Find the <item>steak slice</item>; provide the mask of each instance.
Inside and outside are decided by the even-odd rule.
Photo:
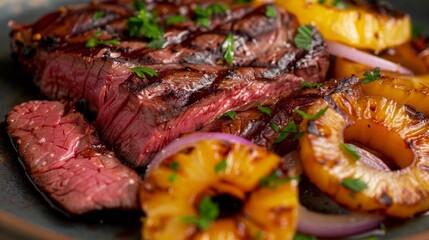
[[[42,92],[49,97],[56,99],[64,97],[75,100],[85,99],[98,114],[96,124],[100,131],[101,137],[134,167],[143,167],[148,164],[154,154],[176,137],[202,127],[229,110],[272,96],[274,98],[287,95],[303,81],[312,82],[323,81],[328,68],[328,55],[321,35],[314,29],[310,50],[298,49],[293,42],[299,25],[295,17],[276,7],[277,17],[266,17],[267,6],[233,6],[224,14],[215,14],[208,29],[196,26],[195,21],[190,21],[174,26],[164,26],[166,42],[161,49],[149,48],[144,39],[130,38],[125,24],[127,19],[135,13],[125,1],[114,1],[86,6],[71,7],[62,12],[48,16],[31,26],[16,26],[12,34],[13,52],[19,62],[34,73]],[[195,19],[196,4],[190,2],[181,6],[181,1],[165,3],[148,1],[146,7],[158,13],[161,25],[173,13],[183,12],[191,19]],[[100,38],[107,39],[116,38],[122,40],[119,46],[98,46],[86,49],[85,42],[93,36],[97,29],[103,29]],[[235,47],[233,63],[225,63],[223,43],[231,33]],[[137,66],[145,66],[157,70],[157,76],[142,78],[137,77],[128,69]],[[93,13],[102,10],[107,14],[100,22],[90,20]]]
[[[243,137],[282,156],[297,148],[299,133],[290,133],[284,137],[280,137],[282,131],[290,122],[294,122],[297,128],[302,120],[301,116],[293,112],[297,109],[305,110],[316,100],[320,98],[329,99],[331,94],[349,89],[358,83],[359,79],[355,76],[338,80],[334,79],[324,82],[321,87],[313,88],[300,88],[289,95],[279,99],[267,99],[261,102],[249,104],[236,110],[237,115],[235,119],[225,118],[216,119],[199,130],[201,132],[221,132],[235,135]],[[261,111],[261,107],[259,105],[269,109],[269,114],[265,111]]]
[[[70,105],[59,102],[37,101],[32,101],[17,106],[7,115],[8,131],[20,155],[27,173],[35,185],[54,202],[71,214],[82,214],[90,211],[104,209],[131,209],[138,208],[138,191],[140,180],[139,176],[132,170],[124,165],[115,157],[114,153],[108,150],[95,135],[94,130],[85,120],[81,114],[76,112]]]

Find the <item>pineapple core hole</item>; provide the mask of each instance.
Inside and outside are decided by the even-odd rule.
[[[411,165],[414,157],[412,150],[405,140],[400,137],[400,135],[393,131],[389,130],[386,126],[367,120],[357,120],[354,125],[347,127],[344,133],[344,141],[348,143],[352,143],[367,150],[379,158],[393,171],[403,169]]]
[[[229,194],[219,194],[217,195],[216,195],[211,198],[213,202],[214,202],[218,205],[219,209],[219,217],[217,218],[229,218],[234,216],[241,212],[244,204],[242,200]]]

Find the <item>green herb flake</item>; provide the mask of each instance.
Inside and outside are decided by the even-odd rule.
[[[260,183],[259,181],[261,187],[270,189],[274,189],[283,184],[289,182],[293,180],[297,180],[299,178],[295,177],[285,177],[280,169],[276,169],[276,170],[266,177],[260,179]]]
[[[343,0],[333,0],[333,6],[334,6],[342,10],[348,9],[347,8],[347,7]]]
[[[262,231],[258,231],[257,233],[256,231],[255,238],[255,239],[260,240],[264,239],[265,233]]]
[[[412,35],[413,39],[415,39],[421,37],[423,34],[423,28],[420,26],[414,25],[413,23],[412,28]]]
[[[145,79],[148,77],[146,77],[147,75],[151,77],[157,76],[157,72],[153,69],[148,67],[142,66],[138,66],[140,67],[128,68],[128,69],[135,73],[135,74],[141,78]]]
[[[314,30],[312,26],[310,25],[302,25],[298,27],[298,34],[295,36],[294,41],[295,44],[298,48],[303,49],[309,51],[311,50],[312,44],[313,32]]]
[[[186,216],[181,219],[185,222],[196,225],[200,230],[206,230],[210,225],[219,215],[219,209],[218,205],[214,202],[209,197],[205,196],[200,202],[198,208],[198,217]]]
[[[297,141],[306,133],[304,132],[297,132],[292,140],[293,141]]]
[[[177,178],[177,172],[175,172],[171,174],[168,179],[170,183],[172,183],[176,182]]]
[[[164,31],[162,27],[157,23],[157,16],[155,12],[147,11],[143,3],[142,2],[137,4],[138,0],[134,5],[137,10],[138,10],[138,14],[129,18],[127,24],[129,30],[130,36],[134,37],[135,36],[142,36],[146,38],[152,39],[158,39],[164,35]]]
[[[307,88],[315,88],[320,87],[324,84],[320,83],[313,83],[307,82],[303,81],[305,82],[301,82],[301,86]]]
[[[227,167],[227,161],[228,160],[224,159],[218,163],[215,167],[215,172],[218,173],[226,169]]]
[[[251,0],[235,0],[234,3],[237,4],[243,4],[250,3],[253,1]]]
[[[319,118],[324,115],[326,111],[327,111],[329,107],[326,107],[320,110],[320,111],[313,115],[309,115],[305,112],[299,109],[295,110],[294,112],[298,113],[303,119],[308,120],[315,120]]]
[[[148,43],[147,47],[149,48],[156,49],[160,49],[164,47],[164,44],[168,41],[165,38],[161,37],[157,39],[155,39],[153,40]]]
[[[179,171],[178,170],[180,166],[180,164],[176,161],[173,162],[168,166],[175,171]]]
[[[325,4],[326,2],[326,0],[318,0],[318,3],[321,4]]]
[[[113,45],[115,46],[120,44],[120,41],[116,39],[108,40],[100,40],[95,38],[91,38],[86,42],[85,46],[88,48],[92,48],[95,47],[99,45]]]
[[[229,8],[225,5],[216,3],[213,3],[204,8],[199,5],[197,5],[194,11],[196,16],[196,21],[197,25],[204,28],[208,28],[210,25],[210,18],[211,18],[213,14],[222,14],[226,13]]]
[[[351,156],[356,160],[359,160],[361,157],[357,152],[355,149],[355,146],[351,144],[340,143],[340,147]]]
[[[275,123],[271,122],[270,125],[271,128],[277,133],[281,132],[280,131],[279,125]]]
[[[271,115],[272,113],[271,109],[267,107],[262,106],[264,105],[258,104],[258,110],[262,112],[263,113],[268,114],[266,115]]]
[[[235,111],[231,110],[227,112],[220,116],[219,118],[229,118],[233,120],[237,117],[237,113]]]
[[[231,64],[233,62],[234,56],[235,47],[233,34],[231,33],[229,33],[224,41],[222,45],[222,49],[224,53],[224,60],[225,60],[227,64]]]
[[[360,192],[366,189],[367,189],[367,184],[358,178],[345,178],[341,183],[341,185],[345,187],[354,192]]]
[[[367,84],[372,82],[380,78],[381,78],[380,69],[379,67],[375,67],[372,73],[370,72],[365,72],[363,75],[366,77],[362,79],[361,78],[362,83]]]
[[[275,143],[279,143],[283,141],[292,133],[296,133],[298,132],[297,127],[294,121],[290,121],[283,129],[281,129],[280,133],[275,142]]]
[[[105,12],[103,11],[97,11],[93,13],[92,19],[95,21],[101,19],[105,16]]]
[[[167,25],[173,25],[177,24],[182,23],[188,20],[189,19],[185,16],[181,15],[171,15],[166,18],[165,23]]]
[[[270,5],[269,4],[266,8],[266,9],[265,13],[266,17],[270,18],[274,18],[277,17],[277,12],[274,6]]]
[[[145,9],[145,6],[142,0],[136,0],[133,4],[134,8],[138,11]]]
[[[294,240],[316,240],[317,238],[313,236],[309,235],[302,234],[300,233],[296,233],[293,239]]]

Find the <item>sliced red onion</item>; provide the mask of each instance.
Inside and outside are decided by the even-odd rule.
[[[404,74],[413,74],[412,71],[395,63],[379,57],[370,54],[359,50],[355,48],[339,43],[330,41],[326,41],[328,48],[328,52],[333,55],[340,57],[362,64],[373,67],[380,67],[380,69],[389,71],[398,72]]]
[[[375,228],[384,220],[383,216],[361,213],[351,212],[348,214],[342,215],[326,214],[310,211],[300,204],[298,222],[298,231],[302,233],[324,238],[335,238],[344,237],[366,232]],[[380,159],[371,153],[364,149],[354,146],[355,151],[361,156],[360,161],[372,168],[387,171],[391,169]],[[289,169],[296,174],[300,175],[302,170],[297,152],[293,151],[283,157],[283,165],[294,168],[296,169]]]
[[[379,226],[384,219],[384,217],[380,216],[353,212],[346,215],[337,215],[317,213],[308,210],[304,207],[300,206],[299,210],[298,227],[298,231],[302,233],[324,238],[335,238],[344,237],[361,233],[371,230]]]
[[[147,173],[151,171],[155,167],[156,167],[165,159],[177,153],[183,149],[196,145],[199,142],[203,140],[212,139],[222,140],[230,142],[248,144],[254,144],[248,140],[234,135],[222,133],[207,132],[205,133],[196,133],[174,140],[164,148],[156,154],[150,165],[148,166]]]

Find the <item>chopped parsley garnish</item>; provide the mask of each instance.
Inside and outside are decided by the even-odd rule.
[[[134,5],[138,12],[137,16],[133,16],[128,19],[127,25],[131,36],[142,36],[146,38],[152,39],[158,39],[164,35],[164,31],[161,26],[157,22],[157,15],[153,12],[147,11],[144,5],[141,1],[137,1]]]
[[[305,82],[301,82],[301,86],[307,88],[315,88],[319,87],[323,85],[322,83],[315,83]]]
[[[171,15],[166,18],[165,23],[167,25],[173,25],[185,22],[188,18],[186,16],[180,15]]]
[[[259,231],[255,234],[255,238],[258,240],[262,240],[263,239],[265,235],[263,231]]]
[[[341,185],[345,187],[354,192],[360,192],[366,189],[367,189],[367,184],[358,178],[345,178],[341,183]]]
[[[272,112],[270,108],[262,106],[261,104],[258,104],[258,110],[262,112],[263,113],[268,114],[266,115],[271,115]]]
[[[412,27],[412,33],[413,39],[415,39],[421,37],[423,33],[423,28],[420,26],[418,26],[413,24]]]
[[[231,110],[227,112],[220,116],[219,118],[229,118],[233,120],[237,117],[237,113],[235,111]]]
[[[298,130],[296,125],[294,121],[290,121],[283,129],[281,129],[280,133],[275,142],[275,143],[279,143],[283,141],[285,139],[292,133],[298,133]]]
[[[316,240],[316,237],[309,235],[302,234],[300,233],[296,233],[293,239],[294,240]]]
[[[332,4],[336,7],[343,10],[347,8],[347,7],[343,0],[333,0],[333,3]]]
[[[360,80],[365,84],[370,83],[380,78],[381,78],[380,69],[381,68],[378,67],[374,68],[373,72],[365,72],[363,75],[366,77]]]
[[[157,76],[157,72],[153,69],[148,67],[142,66],[138,66],[140,67],[128,68],[128,69],[135,73],[135,74],[141,78],[145,79],[148,77],[146,77],[147,75],[151,77]]]
[[[213,14],[223,14],[227,12],[228,8],[226,5],[221,4],[217,3],[213,3],[204,8],[199,5],[197,5],[195,9],[196,21],[197,25],[207,29],[210,25],[210,18],[211,18]]]
[[[179,169],[180,165],[178,162],[175,161],[173,162],[169,165],[170,168],[176,171]]]
[[[218,163],[215,167],[215,172],[218,173],[221,171],[225,170],[227,167],[227,163],[226,159],[223,159],[222,161]]]
[[[214,202],[209,197],[205,196],[200,202],[198,208],[198,217],[186,216],[182,218],[183,221],[187,223],[195,224],[200,230],[206,230],[210,225],[219,215],[219,209],[218,205]]]
[[[347,7],[343,0],[333,0],[332,2],[332,6],[334,6],[338,8],[343,10],[347,8]],[[318,0],[318,3],[321,4],[325,4],[326,2],[326,0]]]
[[[152,41],[148,43],[147,47],[150,48],[163,48],[164,44],[168,41],[165,38],[161,37],[160,38],[152,40]]]
[[[351,144],[340,143],[340,147],[356,160],[359,160],[361,157],[357,151],[355,150],[355,146]]]
[[[94,38],[90,38],[86,43],[85,45],[87,48],[91,48],[95,47],[99,45],[115,45],[115,46],[120,44],[120,41],[116,39],[106,40],[102,40]]]
[[[177,179],[177,173],[179,169],[180,166],[178,162],[174,161],[175,162],[172,162],[169,166],[174,172],[170,175],[168,180],[170,181],[168,182],[174,183]]]
[[[224,58],[226,62],[226,63],[230,64],[233,62],[234,56],[235,46],[234,41],[234,37],[232,33],[229,33],[226,38],[222,45],[222,49],[224,53]]]
[[[266,8],[266,9],[265,13],[266,17],[270,18],[274,18],[277,17],[277,12],[274,6],[270,5],[269,4]]]
[[[145,6],[142,0],[136,0],[133,4],[134,8],[138,11],[145,9]]]
[[[280,129],[278,124],[272,122],[271,121],[270,126],[276,133],[279,133]]]
[[[265,177],[259,180],[261,181],[259,182],[261,187],[270,189],[274,189],[283,184],[292,181],[290,180],[298,179],[295,177],[284,177],[284,176],[281,170],[277,169],[276,170],[266,177]]]
[[[311,50],[312,44],[313,32],[314,30],[312,26],[310,25],[302,25],[298,27],[298,34],[295,36],[294,41],[295,44],[298,48],[303,49],[308,51]]]
[[[251,3],[253,1],[251,0],[235,0],[234,3],[239,4]]]
[[[92,19],[95,21],[101,19],[105,16],[105,12],[103,11],[97,11],[93,13]]]
[[[309,115],[305,112],[299,109],[295,110],[295,112],[299,114],[303,119],[308,120],[315,120],[322,116],[328,109],[330,107],[326,107],[320,110],[320,111],[313,115]]]

